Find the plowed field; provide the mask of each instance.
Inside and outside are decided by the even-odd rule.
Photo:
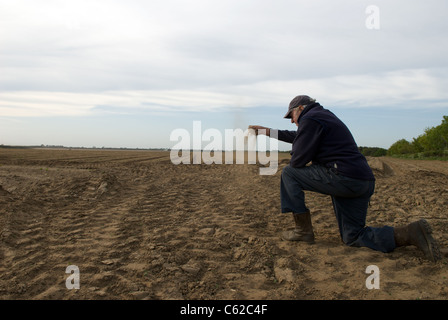
[[[437,263],[428,262],[415,247],[402,247],[386,254],[363,248],[348,247],[341,242],[330,197],[307,192],[307,204],[311,210],[316,236],[316,244],[290,243],[280,239],[281,231],[292,226],[292,217],[280,213],[279,187],[281,170],[288,162],[289,154],[281,154],[278,173],[268,176],[259,175],[259,166],[251,164],[215,165],[172,164],[168,152],[117,150],[0,149],[0,299],[361,299],[448,299],[448,274],[446,248],[448,244],[448,162],[373,158],[368,160],[376,175],[376,191],[371,201],[367,224],[374,226],[385,225],[398,226],[423,218],[430,222],[443,253],[443,259]],[[66,268],[73,265],[79,268],[80,288],[69,290],[66,286]],[[368,290],[366,268],[374,264],[380,269],[380,288]]]

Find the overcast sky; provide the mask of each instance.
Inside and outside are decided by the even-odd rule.
[[[307,94],[338,115],[350,127],[358,145],[388,147],[399,139],[417,137],[425,128],[440,124],[443,115],[448,115],[448,49],[447,22],[448,2],[444,0],[387,1],[339,0],[302,1],[298,0],[201,0],[125,0],[68,1],[64,0],[0,0],[0,144],[22,145],[51,144],[70,146],[125,147],[171,147],[170,134],[176,127],[191,130],[194,120],[202,121],[202,129],[215,128],[221,130],[257,124],[283,129],[295,130],[294,125],[282,118],[291,99],[298,94]],[[378,11],[366,10],[373,5]]]

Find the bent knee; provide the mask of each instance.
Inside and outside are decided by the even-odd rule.
[[[295,172],[298,169],[296,168],[290,167],[292,166],[288,164],[288,165],[283,168],[282,171],[281,175],[284,176],[293,176]]]
[[[343,243],[347,245],[348,246],[356,247],[363,246],[360,242],[361,242],[362,234],[364,230],[364,228],[360,229],[362,230],[357,231],[347,232],[343,233],[341,238],[342,238]]]

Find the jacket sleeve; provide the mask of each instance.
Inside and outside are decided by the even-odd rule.
[[[318,151],[321,139],[324,133],[324,129],[321,123],[317,121],[310,118],[304,118],[300,123],[297,132],[296,137],[292,145],[291,158],[290,163],[291,167],[305,167],[308,163],[314,159]]]
[[[276,138],[281,141],[285,142],[292,143],[296,137],[297,133],[296,131],[283,130],[279,130],[271,129],[271,137],[273,136],[274,130],[275,130],[277,134]]]

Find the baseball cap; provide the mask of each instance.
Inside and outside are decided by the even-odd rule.
[[[306,106],[309,104],[314,103],[316,100],[306,95],[298,95],[300,96],[296,96],[290,103],[289,106],[288,111],[284,117],[285,118],[291,118],[291,113],[293,109],[301,105]]]

